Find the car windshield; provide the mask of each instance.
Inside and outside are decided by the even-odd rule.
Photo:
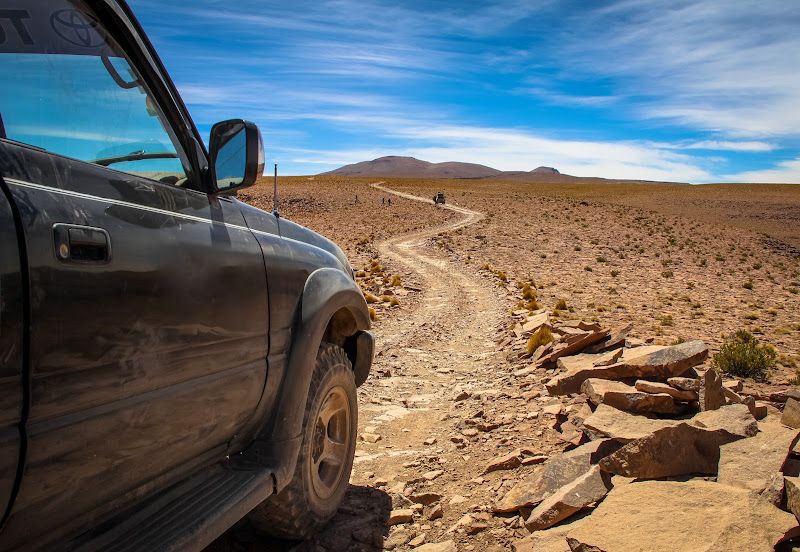
[[[145,85],[122,51],[83,3],[54,0],[32,3],[20,0],[18,8],[0,11],[0,25],[7,39],[0,44],[0,74],[7,76],[0,90],[0,115],[6,138],[78,159],[153,178],[166,179],[173,183],[185,179],[187,163],[178,143]]]

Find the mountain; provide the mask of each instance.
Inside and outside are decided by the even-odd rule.
[[[389,156],[349,165],[321,174],[345,176],[367,176],[421,178],[469,178],[467,179],[494,177],[502,174],[502,171],[478,164],[454,162],[432,163],[424,161],[412,157]]]
[[[656,182],[640,180],[622,180],[574,176],[562,174],[555,168],[541,166],[530,171],[501,171],[487,166],[470,163],[454,162],[432,163],[411,157],[387,156],[373,160],[348,165],[321,174],[325,175],[408,178],[486,179],[524,182],[601,184],[606,183],[638,183],[647,184]]]

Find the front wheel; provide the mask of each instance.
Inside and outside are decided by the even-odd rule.
[[[354,456],[357,427],[357,397],[352,366],[343,349],[324,342],[319,348],[310,385],[303,425],[303,440],[292,480],[281,492],[267,499],[250,513],[250,519],[257,528],[267,533],[284,538],[305,539],[327,523],[336,513],[347,489]]]

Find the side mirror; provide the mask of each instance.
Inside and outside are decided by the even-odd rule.
[[[217,123],[212,127],[209,147],[212,171],[211,178],[211,186],[214,193],[223,193],[255,184],[258,176],[262,175],[265,164],[263,142],[259,129],[254,123],[242,120],[230,120]]]

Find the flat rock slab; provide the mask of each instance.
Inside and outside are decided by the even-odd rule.
[[[688,391],[698,391],[701,386],[701,380],[699,379],[682,377],[675,377],[673,378],[668,378],[667,383],[672,386],[676,388]]]
[[[781,423],[786,426],[794,428],[800,428],[800,401],[793,398],[787,398],[781,419]]]
[[[642,415],[633,414],[601,403],[592,415],[584,420],[583,426],[620,442],[625,443],[644,437],[659,429],[676,425],[681,422],[672,420],[652,419]]]
[[[636,482],[614,488],[594,512],[566,536],[572,552],[598,550],[605,552],[656,551],[730,552],[772,552],[775,545],[789,535],[798,524],[794,516],[778,509],[747,490],[700,480],[684,482],[652,481]]]
[[[567,542],[566,537],[569,532],[577,528],[583,522],[583,518],[568,524],[564,524],[541,531],[537,531],[525,538],[511,543],[511,548],[512,552],[570,552],[570,548]]]
[[[726,404],[726,401],[721,376],[716,370],[710,369],[706,371],[701,380],[700,398],[699,400],[701,410],[705,411],[710,410],[715,410]]]
[[[788,476],[784,478],[787,507],[793,514],[798,521],[800,521],[800,478]]]
[[[526,528],[531,532],[548,528],[586,507],[602,499],[612,487],[609,474],[601,471],[598,466],[593,466],[588,472],[562,487],[542,501],[539,505],[534,508],[525,523]]]
[[[775,473],[781,470],[792,447],[796,441],[799,433],[797,429],[787,427],[774,423],[760,423],[759,432],[756,436],[720,446],[720,455],[718,477],[718,482],[724,484],[747,489],[759,494],[763,492],[768,486]]]
[[[599,464],[603,470],[620,475],[648,479],[691,474],[717,474],[721,446],[755,434],[758,426],[745,405],[732,405],[724,408],[722,413],[716,417],[706,416],[697,421],[698,416],[686,422],[656,430],[651,434],[630,442],[616,452],[601,460]],[[755,426],[754,430],[743,429],[739,417],[749,416]]]
[[[562,365],[568,367],[568,371],[555,377],[545,384],[550,395],[564,395],[578,392],[584,381],[591,378],[613,380],[628,378],[651,378],[662,379],[681,375],[688,369],[702,362],[708,354],[708,347],[701,341],[692,341],[669,347],[643,347],[625,352],[617,363],[607,366],[594,366],[594,362],[585,358],[580,362]]]
[[[633,387],[617,381],[591,378],[582,383],[581,392],[587,395],[590,401],[595,405],[604,404],[622,410],[633,412],[648,412],[670,414],[676,412],[676,406],[672,397],[667,394],[655,394],[639,391]]]
[[[658,382],[652,382],[644,380],[636,380],[634,387],[639,391],[657,394],[667,394],[677,400],[684,401],[695,401],[699,399],[699,394],[695,391],[689,391],[675,388],[670,385]]]
[[[597,464],[600,459],[616,450],[620,446],[609,440],[599,440],[590,442],[565,453],[554,456],[544,463],[537,466],[533,472],[515,485],[495,506],[495,511],[504,513],[513,512],[521,508],[535,506],[561,488],[588,472],[593,464]]]

